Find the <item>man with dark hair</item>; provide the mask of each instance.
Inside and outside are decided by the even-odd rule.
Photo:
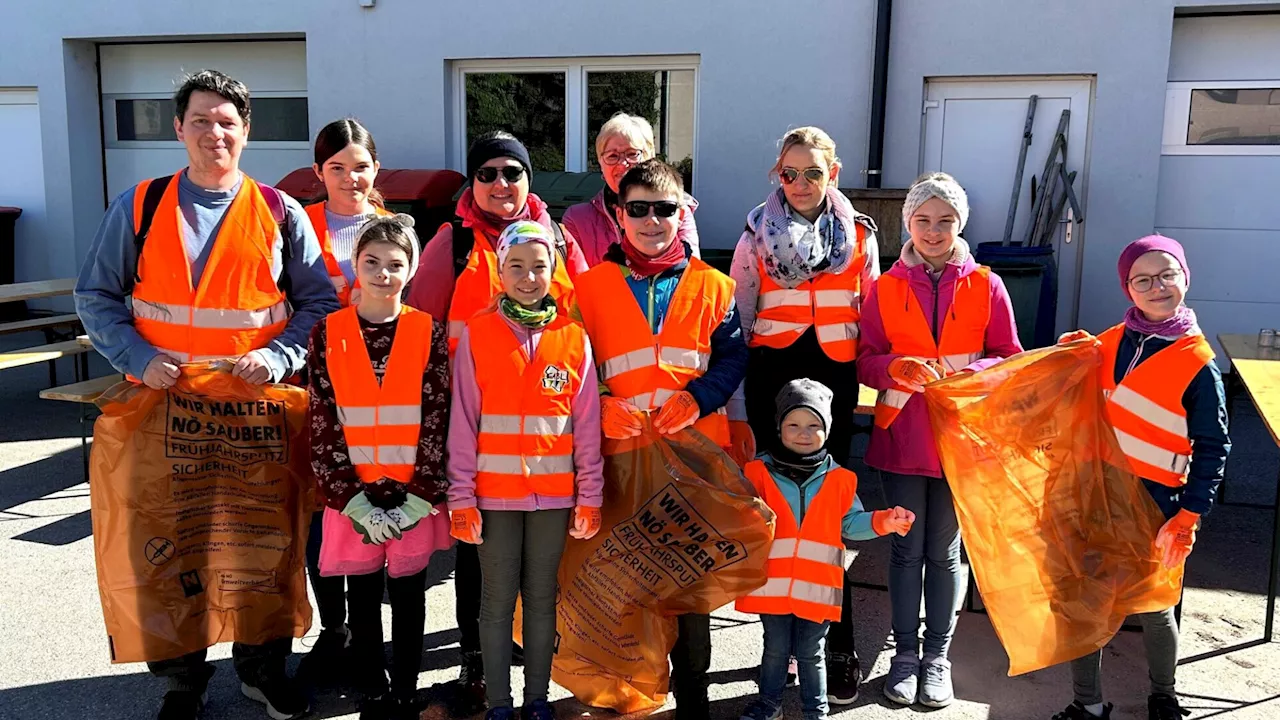
[[[249,134],[250,94],[242,83],[214,70],[204,70],[189,76],[176,93],[175,133],[188,152],[188,166],[173,176],[145,181],[121,194],[109,206],[81,270],[75,293],[76,309],[96,349],[130,379],[160,390],[175,385],[181,363],[213,358],[235,359],[233,374],[253,384],[282,381],[303,369],[311,326],[339,307],[322,258],[319,243],[299,203],[275,189],[255,181],[239,171],[239,160]],[[233,661],[245,695],[266,705],[268,715],[276,720],[292,719],[308,711],[306,699],[284,672],[292,638],[282,637],[261,645],[233,644]],[[178,658],[148,663],[149,670],[170,683],[158,716],[160,720],[191,720],[199,715],[212,669],[202,650]]]

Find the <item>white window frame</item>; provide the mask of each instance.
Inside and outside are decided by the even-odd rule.
[[[1187,141],[1192,91],[1199,89],[1261,89],[1280,88],[1280,79],[1272,80],[1171,82],[1167,84],[1162,146],[1162,155],[1217,156],[1280,156],[1280,145],[1188,145]]]
[[[478,59],[456,60],[452,62],[452,139],[450,157],[453,168],[465,174],[467,146],[466,107],[466,75],[476,73],[522,73],[555,72],[565,74],[565,170],[571,172],[584,172],[588,170],[587,142],[595,142],[587,126],[587,74],[591,72],[648,71],[692,71],[694,88],[693,159],[696,185],[698,161],[700,104],[699,79],[699,55],[676,55],[672,56],[636,56],[533,59]]]
[[[115,102],[122,100],[173,100],[173,93],[119,93],[102,96],[103,109],[102,116],[104,149],[133,149],[182,148],[182,143],[175,137],[171,140],[143,140],[121,141],[117,139],[118,135],[115,107]],[[311,140],[297,141],[259,141],[253,139],[251,121],[249,139],[255,147],[270,149],[290,150],[311,148]],[[301,98],[308,99],[308,115],[310,115],[309,95],[305,92],[285,91],[253,91],[252,98]],[[311,124],[308,117],[309,129]]]

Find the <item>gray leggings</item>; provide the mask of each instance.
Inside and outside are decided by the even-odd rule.
[[[1178,658],[1178,629],[1173,608],[1137,615],[1143,626],[1143,638],[1148,662],[1152,693],[1175,694],[1175,675]],[[1075,699],[1085,705],[1102,703],[1101,671],[1102,649],[1072,661],[1071,666]]]
[[[557,579],[558,567],[566,542],[570,512],[568,508],[555,510],[519,511],[482,511],[482,543],[477,547],[482,575],[482,587],[479,626],[481,649],[487,687],[486,698],[489,708],[513,707],[510,678],[513,620],[517,594],[522,597],[524,666],[524,703],[547,698],[555,640]]]

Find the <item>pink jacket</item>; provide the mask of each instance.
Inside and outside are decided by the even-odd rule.
[[[452,238],[452,226],[445,223],[426,244],[422,251],[418,270],[410,281],[404,302],[410,306],[428,313],[435,319],[443,321],[447,319],[455,285]],[[571,280],[589,268],[574,234],[566,228],[566,269]],[[533,215],[532,219],[549,228],[552,221],[544,203],[534,194],[530,192],[527,202]],[[465,227],[476,227],[468,208],[460,201],[456,210]],[[489,238],[490,242],[496,244],[497,236]]]
[[[534,495],[513,499],[480,499],[477,504],[475,477],[477,471],[478,437],[481,409],[481,393],[477,382],[474,359],[470,350],[469,330],[463,330],[453,362],[452,406],[447,439],[448,506],[452,510],[477,506],[486,510],[526,511],[568,508],[575,504],[598,508],[602,505],[603,473],[600,397],[590,343],[588,339],[583,366],[579,370],[585,380],[572,405],[576,497],[560,498]],[[531,358],[535,352],[542,333],[506,320],[515,336],[523,339],[526,353]]]
[[[910,399],[889,429],[873,427],[865,461],[871,467],[892,473],[943,477],[924,398],[918,394]],[[936,288],[926,265],[908,242],[903,248],[900,258],[886,275],[907,279],[925,313],[926,319],[936,338],[940,329],[934,326],[934,317],[945,320],[953,298],[956,279],[973,273],[979,267],[970,254],[966,242],[957,240],[957,251],[941,273]],[[888,374],[889,363],[901,355],[892,353],[878,306],[878,288],[874,286],[862,305],[857,365],[859,382],[877,390],[885,390],[895,386]],[[986,331],[984,357],[967,366],[967,370],[979,371],[1023,350],[1017,336],[1011,302],[1002,280],[992,271],[990,316]]]
[[[601,262],[610,245],[620,241],[620,232],[615,219],[606,206],[603,189],[591,201],[574,205],[567,209],[562,218],[562,223],[568,232],[576,238],[585,256],[588,267],[594,267]],[[693,216],[698,204],[694,198],[686,193],[684,199],[689,211],[678,229],[677,238],[689,245],[694,257],[700,257],[698,234]]]

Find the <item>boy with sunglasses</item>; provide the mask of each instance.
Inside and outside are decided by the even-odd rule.
[[[655,431],[670,435],[691,426],[725,449],[731,445],[725,405],[746,374],[747,354],[735,306],[733,281],[691,254],[688,246],[678,240],[677,232],[685,214],[683,182],[677,170],[658,160],[647,160],[628,171],[619,184],[617,217],[624,236],[607,250],[603,262],[577,278],[574,317],[582,320],[590,339],[604,393],[601,400],[603,433],[610,439],[625,439],[641,434],[643,414],[650,414]],[[707,674],[710,663],[709,614],[686,614],[678,617],[679,636],[671,654],[678,720],[704,720],[708,717]]]

